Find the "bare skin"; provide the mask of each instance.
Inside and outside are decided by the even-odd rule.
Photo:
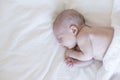
[[[114,31],[115,30],[111,27],[91,27],[86,25],[84,21],[84,17],[81,14],[74,10],[71,9],[63,11],[61,14],[59,14],[55,21],[53,25],[53,31],[59,43],[63,46],[67,48],[65,52],[65,62],[70,66],[79,65],[77,66],[83,67],[92,63],[93,60],[97,60],[102,61],[105,54],[107,50],[108,49],[113,37]]]

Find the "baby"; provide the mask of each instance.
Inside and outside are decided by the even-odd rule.
[[[59,14],[53,24],[53,31],[55,35],[55,36],[60,44],[66,48],[65,55],[65,62],[70,66],[78,65],[82,67],[90,64],[94,61],[92,60],[97,60],[102,61],[103,58],[107,50],[108,49],[113,37],[114,31],[115,30],[111,27],[92,27],[85,24],[85,21],[83,16],[78,12],[72,9],[67,9],[69,10],[65,10]]]

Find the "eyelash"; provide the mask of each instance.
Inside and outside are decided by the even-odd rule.
[[[59,41],[62,41],[62,38],[58,38]]]

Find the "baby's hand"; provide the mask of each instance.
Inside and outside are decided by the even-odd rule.
[[[72,67],[76,64],[79,63],[79,60],[71,58],[72,57],[69,57],[65,58],[65,61],[67,65]]]
[[[73,66],[79,62],[79,60],[75,59],[71,57],[70,56],[71,52],[72,54],[72,50],[66,50],[65,53],[65,61],[68,66]]]
[[[71,49],[67,49],[65,52],[65,56],[70,57],[70,54],[74,53],[73,52],[73,50]]]

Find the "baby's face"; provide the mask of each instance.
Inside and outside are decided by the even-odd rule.
[[[73,31],[63,30],[57,29],[53,29],[55,35],[59,43],[63,46],[70,49],[75,47],[75,46],[77,42],[76,43],[76,38],[72,32]]]

